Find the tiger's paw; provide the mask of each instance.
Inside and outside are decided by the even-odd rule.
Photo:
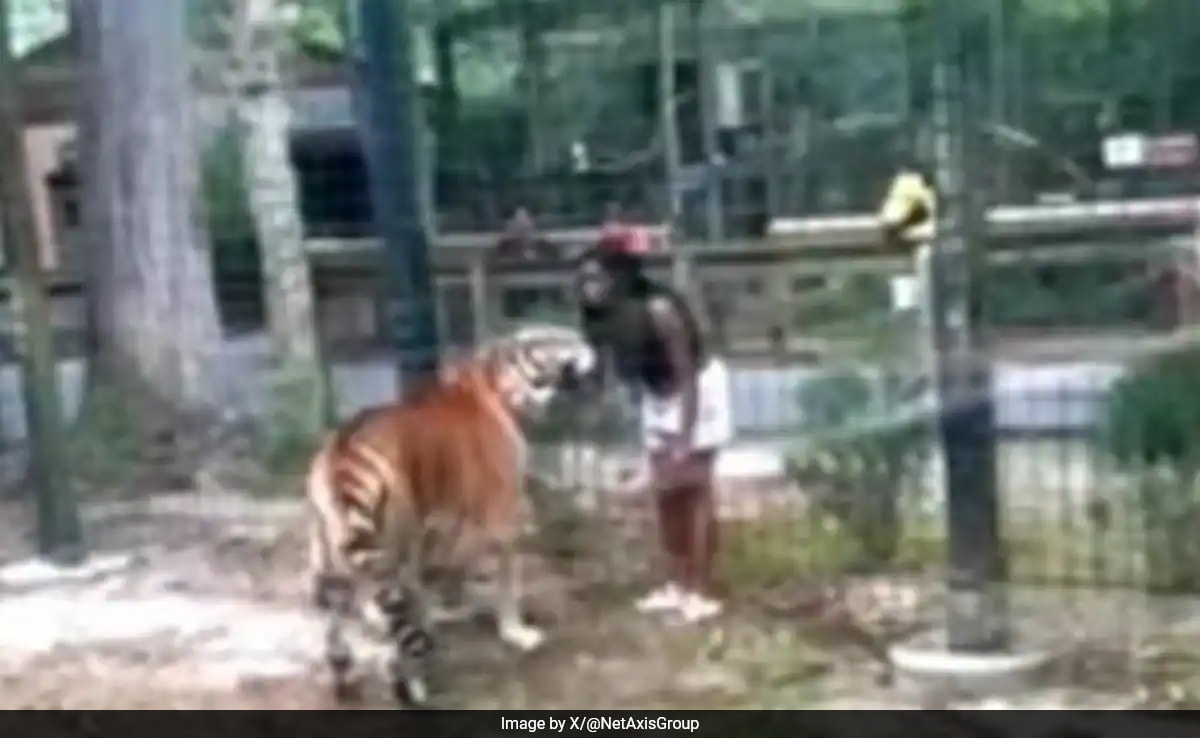
[[[535,650],[545,642],[546,636],[541,629],[520,623],[511,623],[500,626],[500,638],[511,646],[524,653]]]
[[[392,683],[393,694],[396,700],[403,705],[411,709],[425,709],[429,707],[430,696],[428,687],[424,679],[419,677],[411,677],[406,679],[398,679]]]

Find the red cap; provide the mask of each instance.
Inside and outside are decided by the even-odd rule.
[[[640,255],[652,251],[652,238],[647,229],[643,227],[611,222],[602,227],[599,241],[602,248],[629,254]]]

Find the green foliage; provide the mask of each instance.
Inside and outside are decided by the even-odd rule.
[[[885,562],[878,558],[879,552],[870,548],[871,539],[863,538],[860,533],[832,515],[804,516],[773,515],[754,520],[730,521],[723,524],[720,562],[723,579],[746,596],[761,595],[764,589],[783,588],[792,589],[798,579],[807,580],[869,570],[879,571],[878,563],[887,563],[897,570],[920,571],[944,562],[944,537],[937,520],[906,520],[905,528]]]
[[[1131,469],[1162,467],[1184,472],[1192,472],[1200,468],[1200,346],[1192,345],[1161,354],[1147,360],[1120,379],[1113,388],[1109,397],[1106,436],[1110,452],[1121,466]]]
[[[304,0],[297,3],[299,12],[295,22],[290,29],[292,37],[301,49],[316,57],[336,59],[344,56],[347,46],[346,29],[343,15],[347,0]]]
[[[313,453],[326,424],[322,421],[327,412],[321,377],[311,375],[302,368],[284,366],[276,369],[272,376],[267,414],[259,432],[259,454],[265,467],[272,472],[284,475],[297,474]]]
[[[126,488],[134,477],[145,439],[130,393],[107,386],[91,388],[81,412],[79,421],[72,427],[67,436],[67,455],[70,465],[72,478],[76,486],[90,496],[97,491]]]
[[[505,4],[492,0],[409,0],[412,15],[420,30],[413,52],[423,70],[434,63],[430,33],[437,21],[467,10],[497,10],[473,19],[473,28],[454,37],[456,125],[437,124],[439,160],[449,171],[515,173],[528,159],[529,112],[522,78],[536,73],[542,151],[563,158],[572,141],[586,140],[595,161],[625,160],[652,140],[655,117],[640,111],[632,65],[653,60],[655,52],[650,9],[632,12],[627,4],[534,2]],[[1148,110],[1167,112],[1174,127],[1193,128],[1200,106],[1188,93],[1200,73],[1199,14],[1188,0],[988,0],[988,16],[1005,21],[992,37],[993,70],[1007,69],[1018,58],[1023,72],[1003,75],[1004,89],[988,89],[983,96],[1004,106],[992,116],[1044,143],[1043,151],[1004,157],[1004,188],[1021,197],[1063,183],[1062,166],[1050,160],[1060,155],[1083,167],[1094,166],[1097,144],[1096,121],[1114,110],[1117,126],[1152,125]],[[731,0],[709,14],[711,48],[720,58],[760,59],[770,71],[779,122],[802,109],[808,113],[811,139],[802,152],[813,196],[830,209],[867,206],[873,187],[889,174],[890,162],[875,153],[897,137],[895,130],[864,129],[861,121],[884,117],[902,126],[927,114],[934,59],[927,0]],[[291,30],[296,46],[315,59],[342,59],[348,45],[345,1],[300,0]],[[521,32],[535,21],[557,30],[596,31],[595,43],[555,43],[536,61],[522,51]],[[681,54],[689,54],[687,41],[680,39]],[[1147,89],[1146,79],[1164,80]]]
[[[254,226],[246,184],[242,145],[233,123],[229,123],[213,135],[202,154],[201,167],[201,194],[207,213],[207,221],[210,233],[217,242],[226,243],[244,242],[254,237]]]
[[[836,284],[801,298],[793,307],[796,324],[803,325],[806,336],[836,341],[843,356],[874,364],[884,357],[890,364],[912,353],[917,312],[913,310],[898,312],[893,309],[889,276],[875,273],[862,273],[846,276]]]
[[[1136,264],[1096,261],[1031,267],[1024,264],[990,266],[981,284],[985,311],[989,323],[1000,326],[1111,325],[1144,323],[1150,316],[1150,297],[1142,269]],[[897,329],[903,317],[892,312],[889,276],[864,272],[846,277],[840,283],[801,297],[793,308],[797,320],[810,335],[839,340],[848,340],[861,345],[863,356],[894,357],[903,354],[905,342],[912,344],[911,332]]]
[[[1194,473],[1171,469],[1145,471],[1136,478],[1134,490],[1135,500],[1142,515],[1147,588],[1153,591],[1193,594],[1200,591],[1200,547],[1197,543],[1196,531],[1200,529],[1200,481]]]
[[[1200,527],[1200,411],[1200,347],[1192,345],[1155,357],[1143,363],[1117,382],[1110,394],[1105,437],[1110,452],[1120,468],[1134,472],[1133,499],[1140,510],[1145,533],[1145,551],[1149,588],[1157,590],[1200,592],[1200,546],[1196,546],[1196,532]]]
[[[722,526],[722,552],[721,559],[722,579],[746,594],[761,593],[762,589],[786,586],[799,580],[854,570],[863,559],[859,538],[848,533],[839,521],[823,516],[818,522],[777,518],[749,521],[729,521]]]
[[[840,323],[848,321],[860,321],[862,315],[890,311],[891,297],[888,275],[873,273],[855,273],[842,278],[837,285],[806,298],[796,308],[797,315],[807,325],[819,326],[824,323]]]
[[[925,415],[915,413],[879,418],[876,386],[864,372],[850,370],[832,373],[805,385],[799,400],[806,419],[821,429],[788,459],[789,476],[803,487],[806,495],[817,501],[819,509],[852,534],[863,565],[876,565],[894,560],[901,537],[902,497],[922,471],[929,440]],[[888,376],[883,383],[884,398],[898,394],[901,378]]]
[[[210,241],[218,301],[225,325],[243,324],[259,325],[264,316],[260,255],[244,172],[241,140],[231,122],[218,132],[207,142],[201,158],[200,189]]]
[[[1107,326],[1143,323],[1150,317],[1150,297],[1142,271],[1135,266],[1096,261],[1043,266],[1036,270],[1023,265],[990,267],[983,283],[983,297],[986,315],[991,324],[1005,326],[1021,326],[1086,325]]]
[[[66,30],[67,24],[67,0],[8,0],[7,6],[13,56],[19,57],[45,43]]]
[[[92,377],[79,418],[68,431],[66,452],[72,485],[88,499],[125,498],[194,489],[197,466],[202,460],[197,451],[205,442],[188,416],[180,414],[177,406],[158,397],[142,382],[100,373]]]

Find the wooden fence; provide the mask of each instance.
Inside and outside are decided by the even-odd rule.
[[[663,227],[656,228],[668,247],[650,257],[653,272],[684,287],[694,299],[710,329],[716,328],[732,353],[824,354],[827,343],[804,338],[804,318],[788,308],[842,276],[865,273],[894,275],[913,272],[912,256],[882,249],[874,218],[867,214],[838,217],[775,220],[766,239],[740,242],[671,244]],[[1166,248],[1188,258],[1195,253],[1200,198],[1155,199],[994,208],[987,215],[989,263],[1081,263],[1101,259],[1137,264]],[[572,229],[541,234],[559,252],[556,258],[501,260],[494,256],[498,233],[435,235],[433,253],[442,334],[451,344],[462,345],[495,331],[514,320],[571,311],[571,259],[598,238],[597,229]],[[382,288],[379,265],[380,245],[376,239],[309,239],[308,248],[323,291],[325,334],[337,340],[368,341],[379,337],[380,313],[374,298]]]

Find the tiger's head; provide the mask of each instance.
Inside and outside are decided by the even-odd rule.
[[[914,247],[933,239],[936,214],[936,195],[923,173],[907,169],[899,172],[893,180],[880,208],[878,219],[885,241],[891,246]]]
[[[486,370],[487,376],[509,407],[525,415],[540,415],[561,393],[575,390],[597,367],[598,359],[595,351],[581,332],[567,327],[543,324],[525,325],[515,331],[486,343],[475,352],[475,364]]]

